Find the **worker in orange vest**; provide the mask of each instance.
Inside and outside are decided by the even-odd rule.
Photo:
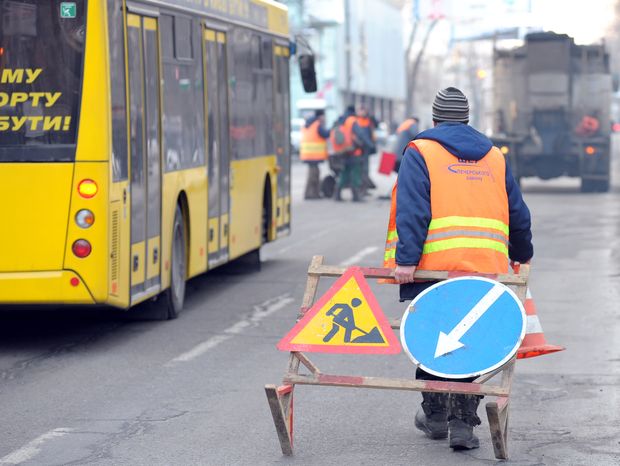
[[[337,133],[341,135],[342,143],[337,145],[340,149],[340,154],[344,159],[344,164],[343,168],[340,172],[338,181],[334,195],[334,199],[337,201],[342,201],[341,192],[344,187],[351,187],[354,202],[362,202],[362,158],[364,146],[372,145],[372,141],[368,139],[365,133],[358,123],[358,119],[353,105],[347,107],[346,111],[338,120],[332,133],[335,141]]]
[[[407,146],[411,140],[413,140],[419,131],[419,118],[412,116],[401,123],[396,130],[397,139],[395,153],[397,157],[396,163],[394,169],[397,174],[402,161],[402,157]]]
[[[415,269],[458,271],[491,274],[507,273],[510,260],[526,263],[533,255],[530,213],[503,155],[486,136],[469,126],[469,107],[467,99],[460,90],[450,87],[438,92],[432,108],[435,127],[419,134],[409,144],[404,154],[393,194],[384,264],[395,267],[395,281],[400,284],[400,301],[412,299],[435,282],[414,282]],[[476,413],[481,396],[459,394],[423,393],[422,409],[415,415],[415,426],[432,439],[449,438],[450,447],[456,450],[478,448],[479,441],[472,429],[481,422]],[[428,373],[418,368],[416,378],[426,380],[445,380]],[[460,379],[464,382],[470,382],[474,379]]]
[[[312,118],[307,119],[305,125],[301,130],[300,155],[300,159],[308,165],[308,175],[306,185],[304,199],[320,199],[320,170],[319,165],[328,158],[327,140],[329,137],[329,132],[325,127],[325,116],[323,110],[317,110]]]
[[[370,117],[368,110],[364,107],[360,107],[357,112],[357,118],[356,122],[359,128],[359,132],[364,135],[358,139],[358,147],[361,152],[361,168],[362,188],[364,191],[368,189],[375,189],[376,187],[375,183],[371,180],[369,173],[369,157],[376,152],[375,137],[374,132],[376,120]]]

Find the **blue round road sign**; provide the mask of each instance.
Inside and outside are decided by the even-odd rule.
[[[525,334],[526,322],[525,310],[514,292],[500,282],[480,277],[461,277],[441,282],[428,288],[414,299],[405,312],[401,322],[401,344],[413,362],[427,372],[440,377],[455,379],[474,377],[490,372],[504,364],[516,353]]]

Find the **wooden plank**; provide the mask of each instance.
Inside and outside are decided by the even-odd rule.
[[[321,373],[317,366],[303,353],[301,352],[293,352],[294,356],[312,373],[315,374],[319,374]]]
[[[505,365],[505,369],[502,373],[501,386],[505,388],[510,392],[513,378],[516,360],[516,355]]]
[[[316,297],[320,275],[312,275],[308,272],[307,282],[305,292],[302,301],[300,312],[297,319],[298,322],[311,307]],[[313,268],[321,267],[323,263],[324,257],[317,255],[312,258],[309,268],[309,271]]]
[[[320,265],[316,266],[311,265],[308,271],[309,275],[321,276],[338,277],[345,272],[347,268],[339,266]],[[418,280],[445,280],[462,274],[444,271],[436,271],[416,270],[414,278]],[[362,267],[361,270],[365,277],[370,278],[393,278],[394,274],[394,269],[390,268],[374,268]],[[527,276],[522,274],[517,275],[511,274],[492,275],[494,279],[507,285],[527,285]],[[468,273],[465,275],[480,276],[489,276],[485,274]]]
[[[353,376],[346,376],[325,374],[309,375],[305,375],[291,373],[284,375],[283,384],[289,384],[331,386],[358,388],[383,389],[418,391],[434,392],[441,393],[451,393],[472,394],[492,396],[508,396],[508,390],[502,387],[493,385],[483,385],[470,383],[437,381],[425,381],[419,380]]]
[[[265,390],[277,433],[283,455],[290,456],[293,454],[291,439],[289,430],[280,400],[278,396],[276,385],[265,385]]]
[[[495,457],[499,459],[508,459],[507,444],[507,416],[501,419],[497,402],[490,402],[485,405],[491,434]],[[507,412],[504,407],[504,411],[507,415]],[[507,397],[503,397],[506,401],[507,401]]]

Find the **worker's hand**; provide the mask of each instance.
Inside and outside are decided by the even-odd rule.
[[[416,266],[403,266],[397,265],[394,274],[395,281],[399,284],[413,283],[414,279],[414,275],[416,270]]]

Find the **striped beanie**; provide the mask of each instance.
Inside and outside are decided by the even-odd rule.
[[[432,116],[434,121],[439,122],[459,122],[467,124],[469,120],[469,108],[468,101],[464,94],[458,89],[453,87],[449,87],[439,91],[436,96],[432,108]]]

